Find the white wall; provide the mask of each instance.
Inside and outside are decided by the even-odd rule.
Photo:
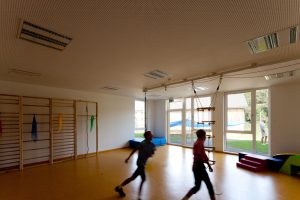
[[[58,88],[26,84],[11,82],[4,81],[0,81],[0,93],[4,94],[23,95],[43,97],[58,98],[70,99],[79,100],[79,99],[84,100],[97,101],[99,108],[98,112],[99,134],[99,150],[101,151],[124,147],[128,145],[128,141],[133,138],[134,130],[134,113],[135,115],[134,103],[135,99],[126,97],[111,95],[89,92]]]
[[[153,132],[155,135],[155,109],[156,111],[155,107],[155,103],[154,100],[147,100],[146,107],[147,107],[146,114],[146,118],[147,130],[149,130]]]
[[[270,133],[271,141],[271,154],[273,155],[279,153],[291,152],[292,153],[300,153],[300,116],[300,83],[294,83],[290,84],[287,84],[271,87],[271,135]]]
[[[155,103],[155,133],[157,137],[166,137],[167,131],[167,125],[166,102],[165,100],[156,100]]]
[[[147,114],[148,120],[147,119],[148,125],[148,130],[151,130],[154,134],[155,137],[166,137],[167,132],[166,105],[165,100],[148,100],[148,110]]]

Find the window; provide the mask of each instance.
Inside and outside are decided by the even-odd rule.
[[[200,112],[202,111],[197,111],[197,107],[209,107],[211,103],[211,96],[195,98],[194,97],[173,99],[175,100],[169,103],[168,116],[168,141],[170,144],[174,144],[186,146],[193,146],[193,145],[197,138],[195,132],[199,129],[205,129],[208,135],[212,134],[212,129],[211,125],[207,123],[201,124],[197,122],[207,121],[211,121],[212,117],[212,113],[208,111]],[[212,146],[212,144],[206,144],[206,146]]]
[[[136,100],[135,103],[135,130],[134,137],[136,138],[145,137],[143,136],[145,129],[145,105],[144,101],[140,101]]]
[[[174,101],[169,103],[169,108],[168,117],[169,123],[168,135],[169,143],[176,144],[182,144],[183,140],[183,129],[183,107],[184,99],[174,99]]]

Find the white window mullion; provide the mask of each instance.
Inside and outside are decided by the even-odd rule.
[[[256,90],[252,90],[251,93],[251,129],[253,140],[253,152],[256,153]]]
[[[194,97],[192,97],[191,100],[191,141],[193,145],[194,141],[194,136],[195,132],[194,134],[195,130],[194,125],[195,121],[194,118]]]
[[[223,143],[223,151],[226,151],[227,149],[227,135],[228,129],[227,131],[228,123],[228,115],[227,117],[228,113],[228,94],[225,94],[224,103],[224,111],[225,109],[224,116],[224,124],[223,122],[224,128],[224,133],[223,138],[224,136]]]
[[[186,98],[184,98],[183,101],[182,117],[182,136],[181,134],[182,141],[182,145],[186,145]]]

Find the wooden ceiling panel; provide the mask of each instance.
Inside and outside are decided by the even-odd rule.
[[[220,70],[257,63],[261,65],[299,58],[299,40],[296,44],[277,48],[254,56],[248,50],[244,41],[295,25],[300,24],[300,0],[247,0],[243,1],[221,0],[192,0],[188,1],[174,0],[151,1],[147,0],[133,1],[129,0],[119,1],[103,0],[99,1],[89,0],[58,1],[48,0],[2,0],[0,6],[0,79],[21,82],[91,91],[102,92],[99,88],[110,85],[121,88],[114,94],[133,96],[137,97],[142,95],[142,88],[166,82],[168,80],[154,80],[144,77],[144,73],[157,69],[167,72],[173,80],[177,80]],[[65,50],[60,52],[16,38],[20,18],[51,30],[70,36],[74,39]],[[41,73],[39,78],[26,77],[7,73],[9,68],[16,68]]]

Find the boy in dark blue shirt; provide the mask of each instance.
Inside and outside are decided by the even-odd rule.
[[[153,137],[151,131],[146,131],[144,134],[145,140],[142,141],[138,147],[133,150],[129,156],[125,161],[127,163],[131,156],[138,150],[139,150],[137,162],[137,168],[136,170],[131,177],[127,179],[120,185],[115,188],[115,191],[118,192],[121,197],[125,197],[126,195],[123,190],[123,186],[127,185],[129,183],[134,180],[140,175],[142,179],[139,190],[139,199],[140,199],[143,183],[144,183],[146,179],[145,170],[145,166],[148,159],[150,157],[153,155],[156,149],[154,144],[151,141]]]

